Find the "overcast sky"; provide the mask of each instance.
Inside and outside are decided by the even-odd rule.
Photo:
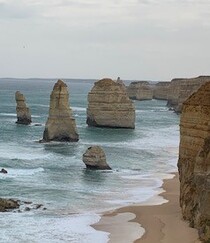
[[[0,77],[16,77],[23,78],[32,77],[55,78],[101,78],[106,77],[115,78],[119,76],[123,79],[148,80],[170,80],[175,77],[191,77],[199,75],[210,75],[210,0],[79,0],[0,0]]]

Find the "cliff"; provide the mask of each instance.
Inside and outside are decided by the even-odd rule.
[[[182,109],[182,105],[185,100],[193,93],[198,90],[199,87],[203,84],[209,81],[210,81],[210,76],[198,76],[200,77],[185,79],[173,79],[171,82],[170,87],[169,85],[168,101],[167,105],[172,108],[173,108],[175,112],[180,113],[181,113]]]
[[[18,91],[15,94],[16,103],[17,105],[16,107],[17,119],[16,123],[19,124],[28,125],[32,122],[31,117],[30,111],[28,107],[26,106],[25,99],[24,95]]]
[[[139,81],[135,82],[131,82],[129,86],[127,88],[127,93],[129,97],[130,98],[136,100],[151,100],[153,97],[153,86],[148,83],[150,82],[144,81]]]
[[[88,126],[122,128],[135,128],[135,109],[133,103],[129,98],[125,90],[122,85],[110,79],[106,78],[95,82],[94,86],[88,95],[87,121]]]
[[[210,82],[208,82],[203,85],[183,103],[180,125],[180,137],[179,156],[178,165],[180,180],[180,203],[182,210],[183,218],[189,221],[191,226],[197,228],[200,238],[205,242],[210,242]]]
[[[73,118],[72,111],[69,106],[69,95],[67,86],[62,80],[58,80],[54,87],[50,97],[50,101],[49,116],[45,126],[45,128],[43,136],[43,142],[56,141],[64,141],[75,142],[79,140],[79,135],[78,137],[76,126],[75,119]]]
[[[169,90],[170,82],[157,82],[159,83],[155,84],[153,93],[153,97],[154,99],[163,100],[167,100],[168,98],[168,94]]]

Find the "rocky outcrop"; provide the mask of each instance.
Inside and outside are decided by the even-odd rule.
[[[170,82],[157,82],[159,83],[155,84],[153,93],[153,97],[154,99],[163,100],[168,100],[168,94],[169,90]]]
[[[171,82],[170,87],[169,85],[168,101],[167,105],[172,108],[173,108],[175,112],[180,113],[181,113],[182,109],[182,105],[185,100],[193,93],[198,90],[199,87],[203,84],[209,81],[210,81],[210,76],[198,76],[200,77],[185,79],[173,79]]]
[[[18,201],[12,200],[14,199],[6,199],[0,198],[0,212],[5,212],[15,209],[19,208],[20,205],[19,205]]]
[[[180,123],[180,137],[179,156],[178,165],[180,180],[180,203],[182,210],[183,218],[189,221],[191,226],[197,228],[201,239],[205,242],[210,242],[210,82],[203,85],[183,103],[183,105]]]
[[[5,174],[9,173],[7,171],[7,169],[6,171],[3,167],[0,171],[0,173]]]
[[[43,140],[40,142],[59,141],[75,142],[79,140],[79,138],[76,127],[75,119],[73,118],[72,111],[69,106],[69,95],[67,86],[62,80],[58,80],[54,87],[50,97],[50,101],[49,116],[45,126],[45,128],[43,136]]]
[[[135,128],[135,109],[132,101],[130,100],[122,86],[122,85],[110,79],[103,79],[95,82],[94,86],[88,95],[87,121],[87,124],[90,126],[102,127],[121,128]]]
[[[100,146],[91,146],[93,147],[89,147],[83,155],[83,161],[88,169],[98,169],[102,170],[111,169],[109,165],[107,164],[106,160],[106,156],[103,150]]]
[[[31,117],[30,111],[28,107],[26,106],[25,99],[24,95],[18,91],[15,94],[16,103],[17,105],[16,107],[17,119],[16,123],[19,124],[28,125],[32,122]]]
[[[127,93],[130,99],[139,100],[151,100],[153,97],[153,87],[149,82],[145,81],[139,81],[135,82],[131,82],[129,86],[127,88]]]

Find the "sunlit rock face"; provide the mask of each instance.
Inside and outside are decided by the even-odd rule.
[[[54,87],[50,97],[50,102],[49,115],[48,119],[46,123],[42,142],[56,141],[60,141],[75,142],[79,140],[79,137],[77,131],[75,119],[73,118],[72,111],[69,105],[69,95],[67,86],[62,80],[58,80]]]
[[[133,103],[129,98],[125,90],[121,84],[114,81],[106,78],[95,82],[94,86],[88,95],[87,121],[88,126],[104,127],[119,128],[135,128],[135,109]]]
[[[23,94],[19,91],[16,91],[15,96],[17,106],[16,107],[17,119],[16,123],[19,124],[28,125],[32,122],[31,117],[30,111],[28,107],[26,105],[25,98]]]
[[[109,165],[107,164],[106,160],[106,156],[103,150],[100,146],[91,146],[93,147],[89,147],[83,155],[83,161],[88,169],[97,169],[104,170],[111,169]]]
[[[185,100],[192,94],[196,91],[198,90],[201,85],[206,83],[206,82],[210,81],[210,76],[200,76],[195,78],[181,79],[173,79],[170,84],[169,88],[168,97],[168,101],[167,105],[172,108],[173,108],[175,112],[180,113],[182,112],[182,105]]]
[[[191,226],[197,228],[201,239],[205,242],[210,242],[210,82],[208,82],[203,85],[183,103],[180,125],[180,138],[179,157],[178,164],[180,180],[180,203],[184,219],[189,221]]]
[[[137,81],[135,82],[131,82],[129,86],[127,87],[127,91],[129,98],[136,100],[151,100],[153,97],[153,85],[146,81]]]

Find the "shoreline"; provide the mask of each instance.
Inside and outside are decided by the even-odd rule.
[[[190,228],[188,222],[182,219],[181,210],[179,203],[179,184],[178,173],[175,173],[175,176],[171,179],[164,179],[162,187],[164,191],[158,195],[161,196],[168,201],[160,205],[147,205],[146,203],[123,207],[110,212],[104,213],[101,218],[96,224],[92,225],[94,229],[110,233],[108,243],[118,243],[116,242],[127,243],[131,242],[140,243],[178,243],[197,243],[201,242],[198,238],[198,234],[196,229]]]

